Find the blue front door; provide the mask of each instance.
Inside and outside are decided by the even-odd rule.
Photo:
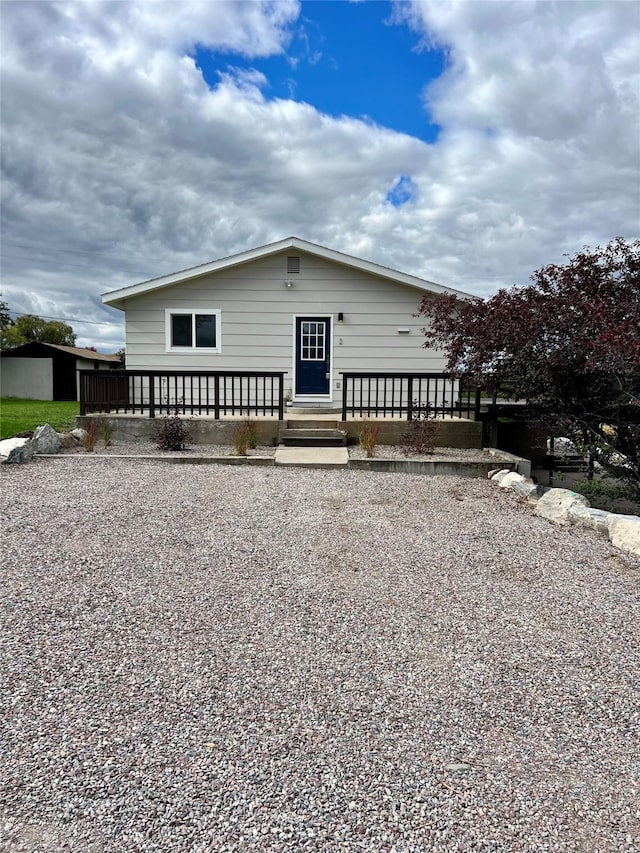
[[[311,395],[329,395],[330,389],[330,335],[331,323],[330,318],[304,317],[297,317],[296,322],[296,395],[300,396]]]

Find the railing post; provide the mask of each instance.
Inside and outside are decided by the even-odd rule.
[[[347,388],[348,378],[343,372],[342,377],[343,377],[342,386],[342,421],[346,423],[347,417]]]
[[[80,371],[80,387],[79,412],[80,416],[84,416],[86,413],[86,393],[85,378],[84,371]]]
[[[150,373],[149,376],[149,418],[155,418],[155,392],[154,375]]]
[[[410,421],[412,420],[413,412],[413,378],[410,374],[407,378],[407,393],[408,397],[407,404],[407,420]]]
[[[219,421],[220,417],[220,375],[216,373],[215,377],[214,388],[214,419]]]
[[[481,399],[481,390],[480,386],[476,386],[475,396],[474,417],[475,420],[479,420],[480,413]]]
[[[278,408],[278,417],[279,421],[284,421],[284,373],[279,374],[279,385]]]

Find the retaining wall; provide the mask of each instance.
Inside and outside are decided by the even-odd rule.
[[[155,438],[156,426],[163,418],[102,414],[87,415],[76,418],[77,426],[84,427],[87,420],[93,419],[102,424],[106,422],[110,425],[114,440],[131,441]],[[454,419],[436,421],[435,446],[471,449],[481,449],[482,427],[481,422]],[[242,420],[216,420],[208,418],[196,418],[182,417],[190,430],[190,442],[194,444],[233,445],[233,431]],[[287,424],[277,420],[255,418],[251,420],[255,425],[258,445],[277,446],[279,429]],[[381,419],[372,422],[379,426],[378,445],[396,445],[407,428],[407,421],[386,421]],[[363,421],[338,421],[338,428],[346,432],[350,444],[356,444]]]

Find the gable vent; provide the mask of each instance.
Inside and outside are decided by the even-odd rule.
[[[288,256],[287,259],[287,274],[300,274],[300,256]]]

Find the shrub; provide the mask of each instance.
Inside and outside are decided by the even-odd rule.
[[[375,456],[375,450],[377,445],[377,441],[380,430],[380,426],[369,422],[363,424],[358,433],[359,445],[365,450],[367,458],[371,458]]]
[[[254,422],[247,418],[234,427],[232,439],[235,451],[238,456],[247,456],[247,449],[255,449],[257,445],[256,427]]]
[[[156,426],[156,435],[155,442],[158,449],[162,451],[180,451],[185,449],[189,438],[189,431],[187,426],[183,420],[176,414],[166,416],[159,421]]]
[[[640,508],[640,490],[632,484],[621,482],[611,482],[606,479],[590,479],[584,478],[575,482],[571,488],[588,498],[593,507],[608,509],[618,500],[626,500],[632,503],[637,503]]]
[[[103,441],[105,448],[111,447],[112,441],[112,427],[109,422],[105,421],[102,427],[102,435]]]
[[[257,438],[256,423],[249,418],[246,418],[243,422],[245,426],[247,434],[247,442],[249,449],[256,449],[257,445]]]
[[[85,432],[82,442],[84,448],[86,452],[93,452],[98,440],[98,425],[96,421],[92,419],[86,421],[84,428]]]
[[[422,406],[414,402],[412,418],[408,423],[408,429],[400,436],[400,446],[406,455],[425,455],[433,453],[435,444],[436,422],[430,411],[430,405]]]

